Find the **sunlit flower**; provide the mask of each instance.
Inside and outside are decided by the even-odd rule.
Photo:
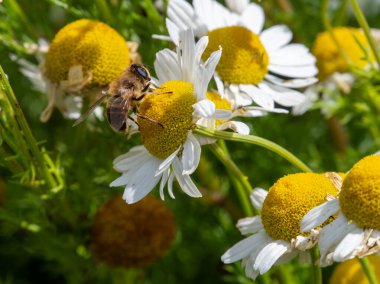
[[[319,229],[314,230],[309,234],[301,233],[299,229],[301,220],[304,214],[311,208],[323,202],[327,194],[336,195],[337,190],[328,178],[324,174],[304,173],[287,175],[280,179],[270,188],[268,193],[262,189],[254,189],[252,193],[251,198],[253,204],[257,210],[261,210],[261,216],[251,217],[239,220],[237,226],[243,235],[252,235],[232,246],[222,257],[223,263],[231,263],[243,259],[242,263],[245,268],[245,272],[248,277],[254,279],[260,274],[266,273],[272,266],[289,261],[299,255],[301,262],[309,262],[310,256],[308,250],[314,246],[317,240]]]
[[[345,27],[334,27],[332,32],[339,45],[339,48],[328,31],[323,32],[318,35],[314,43],[312,51],[317,60],[317,66],[319,71],[318,76],[321,81],[316,85],[309,87],[305,92],[305,99],[298,107],[292,110],[294,115],[301,115],[314,105],[319,100],[322,113],[328,118],[332,116],[339,106],[339,100],[342,95],[351,93],[351,88],[355,81],[355,77],[351,71],[351,68],[365,69],[375,59],[372,53],[365,54],[370,51],[369,44],[362,30],[357,28]]]
[[[194,0],[192,5],[183,0],[169,0],[167,26],[170,37],[158,36],[158,38],[168,39],[178,43],[178,31],[190,26],[194,29],[197,36],[209,35],[210,42],[203,56],[207,57],[221,45],[223,49],[223,55],[216,69],[218,75],[225,85],[226,94],[237,106],[246,106],[254,103],[268,111],[276,111],[275,104],[287,107],[293,107],[302,102],[304,96],[294,89],[306,87],[316,82],[317,70],[315,66],[315,59],[304,45],[291,43],[292,33],[285,25],[278,25],[262,31],[265,18],[262,8],[258,5],[245,0],[227,1],[229,9],[214,0]]]
[[[335,220],[321,230],[319,244],[321,255],[320,261],[322,266],[330,265],[333,261],[341,262],[356,257],[363,257],[380,251],[380,155],[372,155],[364,158],[354,165],[342,182],[335,183],[340,191],[339,198],[330,198],[330,200],[314,208],[302,218],[301,231],[306,232],[318,226],[332,216],[337,216]],[[335,179],[340,179],[336,174]]]
[[[354,259],[348,260],[344,262],[339,264],[335,267],[331,277],[328,284],[369,284],[368,279],[358,259]],[[380,267],[380,256],[372,255],[367,258],[368,259],[377,280],[380,281],[380,270],[377,268]]]
[[[129,152],[115,159],[114,168],[123,174],[117,179],[110,186],[125,186],[123,198],[129,203],[137,202],[146,195],[160,182],[160,196],[164,200],[164,188],[167,183],[169,194],[174,199],[173,188],[173,181],[175,177],[183,191],[191,197],[201,197],[201,194],[189,176],[195,171],[199,163],[201,151],[201,144],[213,142],[193,134],[192,130],[197,122],[214,127],[223,128],[226,124],[240,133],[247,134],[250,129],[243,123],[227,121],[217,125],[216,121],[227,120],[230,116],[230,112],[224,109],[217,109],[217,104],[207,98],[207,89],[222,52],[219,50],[211,54],[203,65],[201,57],[208,43],[208,37],[203,37],[195,44],[192,30],[181,31],[176,53],[168,49],[166,49],[157,53],[154,65],[158,79],[154,83],[159,86],[153,94],[147,95],[142,102],[139,110],[140,116],[138,120],[140,132],[144,145],[132,148]],[[156,123],[140,117],[145,116],[156,121]]]
[[[54,108],[58,108],[66,118],[76,119],[81,115],[83,96],[87,97],[90,104],[95,101],[108,86],[108,84],[117,78],[129,65],[131,61],[135,62],[139,60],[136,43],[127,42],[112,28],[101,22],[85,19],[81,19],[68,24],[57,33],[50,45],[46,44],[35,46],[31,45],[28,49],[40,54],[41,65],[37,66],[23,59],[17,59],[23,73],[32,81],[34,88],[41,92],[48,93],[49,99],[48,105],[39,118],[44,122],[49,119]]]
[[[97,260],[106,264],[112,267],[123,267],[127,268],[136,267],[145,267],[156,260],[164,256],[168,250],[175,236],[176,228],[172,212],[160,201],[149,195],[137,204],[129,205],[122,200],[121,196],[117,195],[104,204],[97,212],[94,221],[91,232],[91,250]]]

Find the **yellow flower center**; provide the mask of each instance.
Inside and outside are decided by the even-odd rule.
[[[203,55],[203,59],[207,59],[213,51],[217,51],[220,45],[223,50],[221,58],[216,69],[221,78],[226,82],[239,84],[257,84],[261,82],[268,71],[268,65],[269,61],[267,53],[258,36],[245,27],[237,26],[231,26],[213,30],[208,33],[209,43]]]
[[[349,220],[353,220],[357,225],[363,228],[370,228],[380,230],[380,155],[372,155],[364,158],[354,165],[345,178],[342,187],[339,199],[341,208],[343,213]]]
[[[56,83],[67,80],[69,69],[74,66],[81,65],[85,74],[88,72],[92,72],[92,78],[91,85],[105,86],[117,78],[130,63],[129,53],[129,49],[125,39],[109,26],[100,22],[86,19],[82,19],[71,23],[62,28],[56,35],[52,42],[46,57],[45,66],[45,75],[51,82]]]
[[[369,284],[367,277],[358,259],[356,258],[341,263],[336,266],[330,279],[329,284]],[[378,282],[380,282],[380,270],[377,268],[380,267],[380,257],[377,255],[372,255],[367,257],[368,260]]]
[[[172,212],[160,201],[151,196],[146,197],[138,203],[130,205],[126,204],[120,195],[117,195],[103,205],[96,214],[91,234],[91,251],[97,260],[103,262],[112,267],[145,267],[165,254],[174,238],[176,230],[174,219]]]
[[[288,241],[302,234],[300,231],[300,224],[303,217],[308,211],[326,201],[327,194],[337,195],[338,191],[331,181],[323,174],[307,173],[299,173],[285,176],[277,181],[269,190],[268,194],[264,202],[262,210],[262,223],[268,235],[275,239],[279,239]]]
[[[350,70],[344,58],[339,51],[329,32],[324,32],[319,34],[314,43],[313,52],[317,59],[317,66],[319,70],[318,78],[323,79],[335,72],[345,72]],[[364,34],[360,29],[344,27],[337,27],[332,30],[335,37],[341,47],[343,52],[355,67],[362,68],[369,64],[365,58],[365,54],[360,46],[361,44],[366,50],[370,50],[369,47],[368,42]],[[372,53],[370,58],[373,59]]]
[[[182,81],[170,81],[165,83],[155,90],[155,94],[147,95],[143,101],[139,109],[140,113],[162,124],[163,127],[156,123],[140,118],[138,120],[141,136],[145,147],[152,155],[160,159],[165,159],[182,145],[187,139],[188,132],[193,126],[193,105],[196,101],[193,87],[190,83]]]

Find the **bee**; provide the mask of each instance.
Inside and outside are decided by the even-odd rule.
[[[138,104],[151,89],[152,84],[150,74],[147,68],[139,64],[131,64],[118,78],[109,85],[108,91],[89,108],[73,125],[73,127],[85,120],[94,110],[94,109],[108,98],[107,105],[106,104],[107,119],[111,127],[118,132],[123,132],[127,131],[127,119],[130,119],[138,125],[138,123],[135,118],[130,115],[134,113],[136,116],[157,124],[163,127],[163,125],[157,121],[150,118],[140,113],[138,109]]]

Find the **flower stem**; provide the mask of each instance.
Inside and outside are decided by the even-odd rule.
[[[220,146],[215,143],[210,145],[210,149],[214,154],[223,164],[227,168],[228,172],[231,176],[232,181],[236,189],[242,206],[244,211],[247,216],[252,216],[253,214],[257,215],[256,210],[252,207],[248,198],[252,190],[252,187],[249,182],[247,178],[240,170],[237,166],[229,156],[227,152]]]
[[[315,245],[315,247],[311,249],[310,254],[311,252],[312,266],[312,271],[313,283],[316,284],[322,284],[322,272],[321,268],[318,264],[319,258],[319,251],[317,247]]]
[[[114,22],[114,18],[108,5],[106,1],[104,0],[95,0],[95,3],[99,12],[100,12],[104,20],[108,22],[108,23],[112,23]]]
[[[282,157],[288,161],[300,170],[304,172],[312,172],[312,170],[299,159],[294,155],[284,148],[273,142],[261,137],[250,135],[243,135],[235,133],[225,131],[221,131],[205,127],[198,125],[196,125],[194,132],[205,136],[220,139],[239,142],[243,142],[253,144],[267,149],[277,154]]]
[[[57,187],[58,185],[48,168],[43,155],[41,152],[25,118],[20,105],[19,105],[7,78],[4,71],[0,65],[0,81],[6,97],[9,102],[14,113],[14,117],[16,122],[17,128],[19,127],[22,134],[17,138],[23,141],[25,138],[25,142],[27,148],[25,152],[29,155],[30,150],[30,157],[33,157],[32,161],[36,162],[36,167],[39,171],[41,175],[44,179],[50,189]]]
[[[377,62],[378,66],[380,66],[380,58],[379,51],[375,42],[371,34],[370,28],[366,19],[364,16],[362,11],[359,5],[357,0],[350,0],[350,2],[356,16],[357,20],[359,24],[363,30],[371,48]]]
[[[378,284],[378,282],[373,270],[373,268],[370,264],[370,263],[367,258],[358,258],[359,261],[366,275],[367,279],[370,284]]]

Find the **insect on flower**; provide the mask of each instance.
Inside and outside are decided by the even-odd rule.
[[[131,116],[133,112],[136,116],[147,120],[163,127],[163,125],[157,121],[139,113],[138,106],[138,102],[140,102],[151,89],[152,84],[150,74],[147,68],[139,64],[131,64],[116,80],[110,83],[108,91],[89,108],[73,125],[73,127],[77,125],[87,118],[94,110],[99,105],[109,96],[106,107],[107,113],[107,118],[109,123],[114,130],[119,132],[123,132],[127,131],[127,120],[128,118],[138,125],[138,123],[135,118]]]

